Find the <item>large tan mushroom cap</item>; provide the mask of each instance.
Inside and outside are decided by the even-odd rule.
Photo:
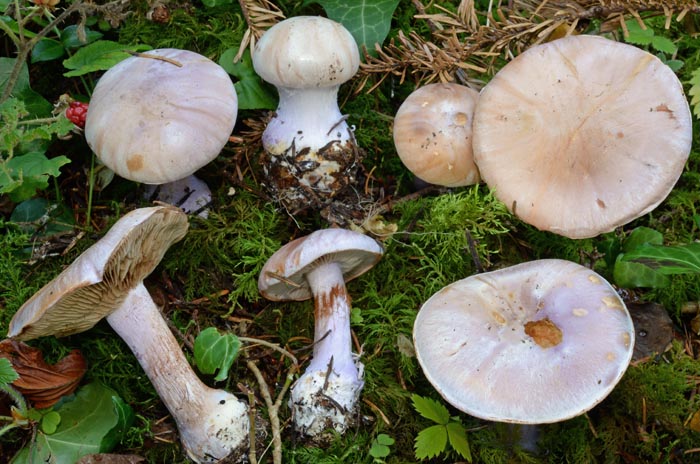
[[[477,91],[456,83],[437,83],[427,85],[419,88],[409,95],[399,108],[394,119],[393,136],[397,152],[404,165],[419,178],[429,183],[451,187],[471,185],[479,182],[479,173],[473,159],[472,138],[472,124],[475,106],[479,95]]]
[[[41,289],[20,308],[10,322],[8,337],[24,340],[50,335],[65,336],[87,330],[120,306],[131,289],[140,284],[156,267],[169,247],[184,237],[188,228],[187,216],[178,208],[170,206],[157,206],[133,210],[115,223],[105,236],[82,254],[67,268]]]
[[[506,65],[481,92],[474,119],[474,156],[482,177],[509,209],[526,222],[538,228],[574,238],[591,237],[614,229],[652,210],[668,195],[681,173],[691,148],[691,113],[680,82],[671,69],[654,56],[635,47],[595,36],[572,36],[531,48]]]
[[[596,405],[612,390],[624,373],[631,359],[634,341],[634,327],[624,304],[613,288],[596,273],[575,263],[561,260],[539,260],[469,277],[449,285],[432,296],[421,308],[414,325],[414,342],[419,362],[427,378],[444,398],[458,409],[483,419],[516,423],[551,423],[579,415]]]
[[[236,91],[230,78],[222,67],[202,55],[187,50],[160,49],[147,52],[144,56],[133,56],[115,65],[100,78],[91,99],[86,121],[85,132],[87,142],[102,162],[119,175],[127,179],[148,184],[162,184],[187,177],[215,158],[228,141],[235,124],[238,108]]]
[[[345,229],[330,228],[316,231],[306,236],[293,240],[274,253],[268,260],[261,271],[258,284],[259,291],[264,297],[273,301],[283,301],[287,300],[300,301],[310,299],[313,295],[305,275],[319,265],[331,261],[338,263],[346,282],[363,274],[377,263],[383,254],[383,248],[377,241],[363,234]]]

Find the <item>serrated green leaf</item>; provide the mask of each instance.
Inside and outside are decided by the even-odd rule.
[[[648,27],[644,30],[637,21],[633,19],[626,21],[626,26],[629,34],[625,38],[625,42],[640,45],[648,45],[652,43],[652,38],[654,37],[654,33],[652,29]]]
[[[194,348],[194,352],[195,362],[201,372],[207,374],[213,374],[218,370],[215,380],[220,381],[225,380],[228,376],[228,372],[240,349],[240,340],[234,334],[230,333],[221,334],[216,327],[209,327],[201,332],[195,339]]]
[[[225,51],[220,58],[218,64],[224,68],[228,73],[238,79],[235,85],[238,101],[238,106],[239,110],[250,109],[275,109],[277,106],[277,98],[270,86],[264,83],[254,70],[249,50],[246,50],[239,61],[234,63],[234,58],[237,53],[237,49],[232,48]]]
[[[0,358],[0,385],[7,385],[13,382],[19,378],[19,376],[13,368],[11,363],[8,359],[4,358]]]
[[[44,38],[38,42],[32,50],[31,57],[31,62],[34,63],[48,61],[60,58],[66,53],[62,43],[56,39]]]
[[[455,451],[469,462],[471,462],[472,458],[465,428],[461,423],[453,421],[447,424],[446,427],[449,443]]]
[[[653,36],[651,41],[651,45],[655,50],[666,53],[670,55],[676,54],[677,49],[676,45],[669,39],[665,37],[661,36]]]
[[[41,429],[45,434],[50,435],[56,432],[57,428],[61,421],[61,417],[59,413],[55,411],[50,411],[42,416],[41,421]]]
[[[435,457],[444,451],[447,443],[448,435],[445,425],[435,425],[422,430],[416,437],[414,445],[415,455],[417,459],[427,459]]]
[[[151,47],[146,45],[126,45],[111,41],[103,40],[99,40],[79,49],[73,56],[63,61],[64,68],[70,70],[63,75],[69,77],[80,76],[91,72],[108,70],[121,61],[131,56],[129,52],[143,52],[151,49]]]
[[[691,86],[688,93],[691,97],[691,101],[690,103],[693,109],[693,112],[697,118],[700,118],[700,66],[691,73],[691,78],[689,82]]]
[[[103,438],[118,426],[122,430],[126,429],[125,425],[120,423],[120,414],[116,411],[113,399],[116,395],[114,391],[98,383],[92,383],[83,387],[70,399],[60,404],[53,409],[61,415],[61,421],[54,433],[49,435],[40,430],[36,433],[36,440],[23,448],[12,460],[12,464],[26,464],[40,462],[49,462],[53,464],[74,464],[84,455],[111,451],[103,443]]]
[[[419,396],[421,395],[413,394],[411,396],[414,408],[421,416],[438,424],[445,425],[449,422],[450,418],[449,412],[445,406],[439,402],[430,398]]]
[[[391,26],[391,21],[399,0],[357,0],[353,1],[341,0],[313,0],[305,3],[317,3],[321,5],[329,18],[342,24],[348,29],[355,39],[362,53],[363,45],[371,55],[375,55],[375,43],[382,44],[387,36]]]

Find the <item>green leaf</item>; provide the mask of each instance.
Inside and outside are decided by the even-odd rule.
[[[648,45],[652,43],[652,38],[654,37],[654,33],[652,29],[648,27],[646,29],[642,29],[642,28],[635,18],[630,20],[626,21],[626,25],[629,35],[625,37],[625,41],[632,44],[641,45]]]
[[[107,452],[112,449],[106,446],[112,443],[103,443],[103,439],[115,429],[124,430],[130,425],[123,422],[123,418],[118,411],[113,398],[117,396],[112,390],[98,383],[93,383],[82,387],[72,399],[60,404],[53,409],[61,415],[61,421],[53,434],[47,434],[40,430],[36,433],[36,440],[23,448],[12,461],[13,464],[25,464],[41,462],[49,462],[53,464],[73,464],[84,455]]]
[[[688,92],[691,98],[691,102],[690,103],[693,109],[695,116],[700,119],[700,66],[691,73],[691,78],[689,82],[691,86]]]
[[[449,422],[450,418],[449,412],[445,406],[439,402],[430,398],[420,396],[416,394],[412,394],[411,397],[415,410],[422,416],[438,424],[445,425]]]
[[[661,36],[653,36],[651,41],[651,45],[655,50],[666,53],[670,55],[676,54],[677,49],[676,45],[669,39],[665,37]]]
[[[655,288],[663,288],[668,286],[670,282],[669,278],[641,264],[632,262],[627,262],[622,260],[623,255],[619,255],[615,263],[613,270],[613,279],[618,286],[625,288],[636,288],[640,287]]]
[[[34,63],[48,61],[60,58],[66,53],[62,43],[56,39],[44,38],[38,42],[32,50],[31,57],[31,62]]]
[[[104,35],[101,32],[95,31],[85,27],[83,33],[83,37],[81,37],[80,29],[78,25],[70,25],[61,31],[60,35],[60,39],[63,45],[67,49],[82,47],[99,39]]]
[[[445,425],[435,425],[422,430],[415,439],[414,447],[416,458],[421,459],[432,458],[437,456],[444,451],[447,443],[448,435]]]
[[[55,411],[50,411],[42,416],[41,421],[41,429],[45,434],[50,435],[56,432],[57,428],[61,421],[61,415]]]
[[[232,48],[225,51],[221,56],[218,64],[224,68],[227,72],[239,80],[234,84],[237,93],[239,110],[250,109],[275,109],[277,106],[277,98],[275,93],[269,85],[263,82],[254,70],[249,50],[246,50],[239,61],[234,63],[234,58],[238,49]]]
[[[643,265],[663,275],[690,274],[700,274],[700,242],[689,243],[691,244],[672,246],[644,245],[622,255],[621,260],[627,262],[631,262]]]
[[[100,445],[101,450],[111,450],[124,438],[128,429],[133,422],[135,417],[133,409],[120,397],[115,392],[111,397],[112,403],[117,419],[116,424],[109,432],[104,435]]]
[[[12,96],[22,101],[26,110],[28,116],[37,117],[45,117],[51,114],[53,106],[39,94],[32,90],[30,86],[28,67],[26,63],[23,62],[19,77],[12,91]],[[11,58],[0,57],[0,92],[4,91],[15,63],[17,59]]]
[[[650,228],[641,226],[633,230],[623,242],[622,251],[627,252],[631,251],[644,245],[663,245],[663,235],[659,232]]]
[[[75,220],[71,209],[63,204],[50,203],[46,198],[32,198],[18,204],[13,211],[10,217],[10,221],[19,225],[19,228],[26,233],[33,234],[41,238],[66,232],[72,230],[75,225]]]
[[[387,36],[391,26],[391,21],[399,0],[356,0],[351,2],[346,0],[310,0],[304,4],[317,3],[321,5],[330,19],[342,23],[355,38],[361,53],[364,45],[370,55],[375,55],[375,43],[382,44]]]
[[[232,4],[234,0],[202,0],[202,3],[207,7],[211,8],[219,6],[228,5]]]
[[[8,359],[4,358],[0,358],[0,386],[8,385],[18,379],[20,377],[17,373],[13,368],[11,363]]]
[[[127,51],[140,52],[150,50],[152,47],[145,45],[125,45],[111,41],[101,40],[92,43],[80,49],[71,57],[63,61],[64,68],[70,70],[63,75],[69,77],[80,76],[91,72],[108,70],[116,64],[125,59],[131,56]]]
[[[465,428],[460,422],[451,421],[446,426],[449,443],[455,451],[469,462],[473,461],[472,460],[470,449]]]
[[[376,439],[377,443],[382,445],[389,446],[394,445],[395,441],[392,437],[386,434],[381,433],[377,435]]]
[[[216,327],[209,327],[201,332],[195,339],[194,350],[195,362],[201,372],[207,374],[213,374],[218,370],[218,374],[214,379],[220,381],[225,380],[228,376],[228,372],[240,349],[240,340],[233,334],[229,333],[221,334]]]
[[[56,176],[60,175],[60,167],[70,162],[68,158],[64,156],[58,156],[49,160],[43,153],[37,152],[31,152],[24,155],[14,157],[5,163],[5,168],[0,173],[0,193],[7,193],[13,201],[18,202],[28,199],[35,195],[37,190],[42,190],[48,187],[48,182],[49,176]]]

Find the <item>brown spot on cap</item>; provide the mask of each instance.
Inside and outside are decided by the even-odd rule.
[[[140,154],[133,154],[128,158],[126,163],[127,165],[127,169],[131,172],[140,171],[144,166],[144,156]]]
[[[673,111],[665,104],[661,104],[654,108],[656,112],[664,112],[668,113],[668,114],[671,119],[675,119],[675,117]]]
[[[525,333],[531,337],[535,342],[539,346],[546,349],[557,345],[561,343],[563,336],[562,331],[548,318],[535,321],[530,321],[525,324]]]

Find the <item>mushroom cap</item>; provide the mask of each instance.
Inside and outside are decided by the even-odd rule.
[[[538,228],[573,238],[591,237],[611,230],[651,211],[668,195],[681,173],[690,151],[692,138],[691,113],[680,82],[671,69],[650,53],[629,45],[594,36],[579,35],[564,38],[530,48],[503,67],[482,90],[474,116],[474,157],[482,177],[509,209],[524,221]]]
[[[131,289],[139,285],[155,268],[171,245],[184,237],[188,228],[187,215],[175,206],[156,206],[134,210],[120,218],[101,239],[85,251],[69,266],[22,305],[12,319],[9,326],[8,337],[25,340],[52,335],[60,337],[77,333],[87,330],[120,306]]]
[[[405,166],[420,179],[433,184],[452,187],[471,185],[479,182],[479,171],[473,159],[472,140],[472,120],[479,92],[462,85],[453,83],[436,83],[420,87],[409,95],[399,108],[394,119],[393,130],[394,141],[397,153]]]
[[[214,159],[228,141],[236,121],[238,106],[235,88],[228,74],[221,66],[201,55],[187,50],[167,49],[156,49],[138,56],[129,57],[108,70],[98,81],[91,99],[85,126],[86,140],[99,159],[119,175],[130,180],[150,184],[160,184],[184,178]]]
[[[320,16],[299,16],[286,19],[276,24],[266,31],[256,44],[252,57],[253,65],[256,72],[262,79],[276,86],[291,88],[310,88],[338,86],[352,78],[359,68],[360,57],[356,42],[350,33],[342,24]]]
[[[582,414],[603,400],[621,378],[631,359],[634,342],[634,327],[626,307],[611,285],[596,273],[583,266],[565,260],[539,260],[469,277],[450,284],[431,297],[421,308],[415,321],[413,336],[418,360],[427,378],[444,398],[457,408],[476,417],[495,421],[532,424],[557,422]]]
[[[333,261],[341,267],[345,281],[349,281],[363,274],[377,263],[383,254],[383,248],[377,241],[363,234],[345,229],[331,228],[316,231],[306,236],[293,240],[275,252],[268,260],[261,271],[258,282],[259,291],[266,298],[273,301],[301,301],[314,297],[305,276],[316,265]]]

